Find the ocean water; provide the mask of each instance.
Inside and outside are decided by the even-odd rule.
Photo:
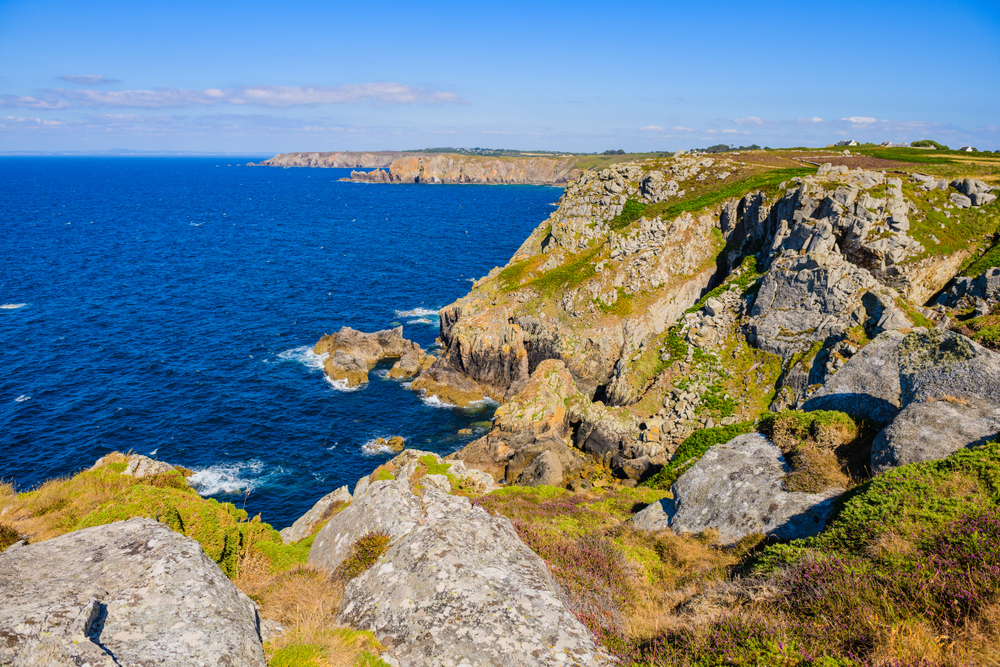
[[[364,387],[346,392],[326,382],[311,347],[320,336],[346,325],[367,331],[403,324],[405,336],[431,349],[439,329],[436,310],[468,292],[470,281],[505,263],[530,231],[549,215],[562,190],[535,186],[368,185],[336,182],[350,170],[247,168],[247,158],[0,158],[0,478],[26,490],[46,479],[79,471],[109,451],[135,451],[196,470],[191,483],[204,495],[234,502],[279,528],[291,523],[325,493],[355,481],[391,455],[371,447],[376,437],[404,436],[408,445],[444,454],[456,450],[488,427],[495,405],[485,403],[470,411],[428,402],[377,367]]]

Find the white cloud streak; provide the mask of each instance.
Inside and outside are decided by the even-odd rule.
[[[762,125],[765,123],[761,118],[753,116],[748,117],[739,119],[733,119],[732,123],[733,122],[739,125],[749,124]]]
[[[317,86],[246,86],[234,89],[211,89],[203,90],[169,89],[111,91],[51,89],[38,96],[24,96],[6,95],[0,96],[0,107],[54,110],[79,107],[92,108],[139,108],[150,109],[199,107],[225,105],[256,106],[278,108],[362,103],[385,104],[467,104],[468,102],[454,93],[437,91],[390,82],[347,84],[335,87]]]
[[[659,126],[653,125],[649,125],[640,128],[640,131],[654,133],[663,132],[664,128]]]
[[[841,120],[860,125],[866,125],[871,124],[877,122],[877,118],[867,117],[854,116],[841,119]]]
[[[82,85],[107,85],[121,83],[121,80],[107,78],[103,75],[80,75],[78,76],[65,75],[57,77],[58,79]]]

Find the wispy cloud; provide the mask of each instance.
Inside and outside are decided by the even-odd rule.
[[[841,120],[849,122],[855,124],[866,125],[878,122],[876,118],[868,117],[855,116],[853,117],[842,118]]]
[[[0,128],[7,128],[13,126],[19,128],[46,127],[50,128],[63,126],[66,123],[56,120],[48,120],[39,118],[6,116],[0,119]]]
[[[640,128],[640,131],[644,132],[653,133],[663,132],[664,128],[659,126],[653,125],[649,125]]]
[[[694,131],[692,130],[694,129],[681,126],[676,126],[673,128],[675,131],[692,132]]]
[[[813,124],[822,123],[823,119],[819,117],[814,117],[810,118],[799,118],[797,122],[800,124]]]
[[[64,109],[76,107],[101,108],[144,108],[148,109],[216,106],[225,104],[285,108],[296,106],[312,106],[369,102],[375,104],[439,104],[443,103],[464,104],[469,103],[456,94],[390,82],[347,84],[335,87],[319,86],[246,86],[234,89],[209,89],[203,90],[167,89],[111,91],[54,89],[45,91],[39,96],[0,95],[0,107],[40,109]]]
[[[107,85],[121,83],[121,80],[107,78],[103,75],[81,75],[75,76],[67,75],[63,75],[56,78],[69,82],[84,85]]]
[[[745,118],[733,119],[733,122],[739,125],[750,124],[761,125],[765,122],[759,117],[753,116],[749,116]]]
[[[739,131],[738,130],[732,129],[726,129],[722,130],[722,133],[729,134],[735,134]]]

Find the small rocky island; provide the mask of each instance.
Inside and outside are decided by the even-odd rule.
[[[476,282],[469,294],[441,310],[440,355],[429,355],[397,328],[367,333],[344,327],[315,343],[329,382],[361,387],[376,363],[395,358],[390,376],[412,382],[411,389],[458,407],[489,397],[500,404],[488,433],[446,457],[405,447],[349,488],[329,489],[308,513],[280,532],[233,506],[201,498],[187,485],[184,469],[136,455],[112,454],[76,475],[22,494],[0,486],[0,663],[103,665],[390,665],[396,667],[500,665],[990,665],[1000,650],[1000,442],[1000,215],[991,168],[967,164],[917,165],[871,158],[859,167],[838,151],[779,152],[755,151],[626,162],[573,175],[557,210],[527,238],[509,262]],[[377,179],[405,182],[395,161]]]

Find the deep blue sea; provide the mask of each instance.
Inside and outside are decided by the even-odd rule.
[[[350,170],[245,167],[248,158],[19,158],[0,158],[0,477],[23,489],[88,466],[107,452],[131,450],[196,470],[192,482],[202,494],[237,503],[279,528],[290,524],[324,494],[371,471],[388,453],[365,451],[374,438],[402,435],[410,446],[448,454],[476,436],[458,436],[459,429],[472,427],[477,436],[487,426],[495,406],[486,403],[473,411],[431,405],[377,369],[362,389],[342,392],[326,382],[311,348],[321,335],[347,325],[368,332],[402,324],[405,336],[431,349],[439,330],[436,310],[468,292],[470,281],[505,263],[530,231],[549,215],[562,190],[535,186],[372,185],[337,182]]]

